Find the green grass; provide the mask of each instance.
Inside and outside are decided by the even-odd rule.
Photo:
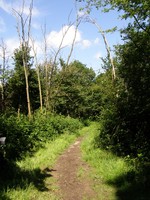
[[[63,134],[57,138],[53,141],[46,143],[44,148],[41,149],[37,152],[31,157],[27,157],[23,160],[16,163],[5,163],[4,167],[0,173],[1,178],[0,183],[0,199],[3,200],[50,200],[55,200],[59,199],[56,197],[54,192],[58,189],[54,179],[52,176],[53,167],[58,157],[63,151],[65,149],[69,146],[69,144],[73,142],[77,136],[75,135]]]
[[[9,163],[7,162],[0,166],[0,200],[59,200],[60,198],[55,195],[59,189],[52,175],[53,167],[59,155],[76,139],[77,135],[71,134],[63,134],[58,137],[54,140],[46,143],[44,148],[42,148],[31,157],[27,156],[24,160],[19,161],[16,163]],[[82,144],[82,148],[83,156],[84,160],[88,162],[92,169],[90,176],[94,183],[93,187],[98,194],[98,200],[150,200],[149,183],[150,182],[144,181],[146,176],[143,173],[143,171],[139,172],[135,171],[135,166],[126,161],[125,159],[118,157],[107,151],[97,148],[95,144],[95,140],[98,136],[99,133],[97,124],[93,123],[91,126],[83,128],[80,132],[80,135],[86,135]],[[84,169],[80,168],[77,175],[79,179],[84,177]],[[149,170],[148,168],[146,174],[149,175]]]
[[[86,133],[86,137],[82,144],[83,159],[87,162],[92,166],[92,171],[90,175],[93,180],[94,184],[94,188],[98,195],[98,200],[146,200],[150,199],[150,193],[148,188],[149,182],[142,182],[144,175],[137,172],[135,166],[127,161],[125,158],[118,157],[110,152],[101,149],[96,147],[95,140],[99,133],[97,124],[93,123],[92,125],[81,130]]]

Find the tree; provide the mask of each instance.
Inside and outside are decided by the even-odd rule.
[[[90,17],[90,13],[91,7],[95,5],[98,9],[97,5],[93,4],[97,2],[95,1],[91,1],[87,0],[86,3],[87,1],[87,6],[85,6],[85,10],[84,12],[86,13],[81,17],[85,18],[86,22],[88,22],[94,24],[98,30],[102,37],[104,42],[107,53],[107,56],[111,65],[112,71],[112,80],[114,81],[116,78],[116,74],[115,67],[113,59],[111,55],[111,52],[110,47],[105,34],[107,32],[111,32],[115,30],[116,28],[116,27],[111,30],[104,31],[101,26],[100,26],[96,20]],[[84,10],[83,7],[81,10]]]
[[[27,63],[28,61],[26,57],[29,46],[30,31],[31,27],[32,10],[33,8],[33,0],[31,2],[29,10],[29,15],[26,17],[24,17],[24,7],[25,1],[23,0],[21,13],[15,10],[14,11],[15,15],[17,19],[17,28],[18,34],[20,41],[20,46],[22,50],[22,55],[24,71],[25,76],[26,88],[26,95],[27,101],[28,113],[29,119],[31,116],[31,109],[30,100],[29,89],[28,72],[28,68]],[[27,27],[27,34],[26,31],[26,25]],[[21,31],[20,29],[21,26]]]
[[[85,2],[85,6],[89,11],[90,12],[92,8],[92,7],[96,7],[97,9],[101,9],[104,11],[102,12],[107,12],[113,9],[117,9],[119,11],[123,11],[122,18],[126,19],[128,18],[132,18],[132,23],[129,23],[128,26],[129,28],[134,27],[135,29],[135,26],[137,30],[142,30],[148,33],[149,34],[150,32],[149,23],[150,9],[149,11],[150,3],[149,1],[141,0],[123,0],[125,1],[119,0],[85,0],[87,1],[81,0],[76,0],[80,2],[83,1]],[[129,29],[128,30],[129,32]]]
[[[88,116],[86,115],[91,115],[87,112],[91,109],[92,109],[90,105],[89,104],[89,96],[90,90],[92,96],[92,91],[90,89],[94,80],[95,76],[95,74],[93,70],[88,68],[83,64],[78,61],[75,61],[71,63],[58,73],[58,81],[63,75],[63,79],[61,80],[61,84],[58,91],[56,96],[55,97],[55,109],[57,113],[60,113],[64,115],[68,115],[72,117],[81,117],[83,118]]]
[[[115,152],[120,153],[123,155],[130,155],[138,157],[140,155],[144,159],[149,160],[150,156],[149,146],[150,142],[148,135],[149,135],[150,114],[150,90],[150,86],[149,82],[150,76],[150,67],[149,63],[150,57],[150,28],[149,24],[150,20],[150,2],[143,0],[135,1],[137,0],[124,0],[126,1],[118,0],[104,0],[106,1],[92,0],[90,1],[86,0],[87,6],[90,10],[94,6],[98,9],[103,7],[104,11],[112,9],[122,10],[123,12],[122,18],[126,19],[131,18],[133,23],[128,23],[127,27],[120,31],[125,42],[124,45],[120,45],[116,47],[117,72],[118,76],[115,86],[116,94],[118,95],[110,95],[113,97],[109,99],[109,103],[106,101],[103,107],[101,118],[102,123],[102,127],[100,136],[100,140],[101,146],[109,148]]]
[[[120,101],[125,105],[121,107],[126,107],[125,112],[126,113],[123,119],[124,123],[129,132],[126,131],[128,138],[132,138],[129,143],[131,151],[136,154],[141,153],[146,156],[148,156],[150,140],[149,139],[149,128],[150,120],[149,122],[150,115],[149,117],[150,106],[149,108],[150,102],[150,85],[149,81],[150,75],[150,66],[149,62],[150,58],[149,49],[150,49],[150,45],[147,33],[143,31],[133,33],[129,37],[133,38],[124,45],[120,46],[117,50],[117,54],[120,55],[120,60],[121,62],[119,66],[118,71],[120,76],[124,81],[124,83],[126,90],[125,98]],[[121,104],[119,108],[120,111]]]
[[[45,76],[44,74],[45,82],[45,91],[46,95],[45,100],[46,110],[51,110],[52,112],[53,107],[52,102],[53,98],[52,95],[54,91],[54,84],[55,76],[57,69],[57,64],[58,66],[57,60],[60,53],[63,48],[63,42],[65,38],[65,37],[69,30],[72,25],[73,24],[69,22],[68,26],[65,27],[67,27],[62,34],[62,37],[59,45],[57,50],[52,50],[54,51],[54,55],[53,58],[49,56],[52,56],[48,54],[48,43],[46,33],[46,24],[42,30],[44,42],[44,52],[43,50],[44,58],[44,63],[42,65],[44,66]]]
[[[43,50],[44,57],[44,61],[42,65],[44,66],[45,76],[44,74],[45,86],[45,102],[46,110],[48,110],[53,111],[55,102],[54,97],[58,95],[57,94],[61,85],[62,79],[63,81],[63,76],[61,77],[59,77],[59,81],[56,81],[57,78],[56,75],[59,70],[59,66],[61,69],[62,65],[59,65],[59,60],[61,60],[60,55],[61,50],[67,46],[64,46],[64,41],[67,34],[71,27],[74,26],[74,33],[72,42],[70,46],[70,50],[68,54],[68,56],[66,60],[65,66],[68,66],[73,52],[75,43],[76,41],[77,31],[80,24],[82,20],[77,13],[75,22],[71,22],[69,18],[70,18],[70,16],[69,14],[68,20],[68,24],[62,28],[62,36],[59,44],[57,49],[52,49],[53,55],[49,54],[48,49],[48,44],[46,32],[46,24],[42,30],[44,42],[44,52]]]
[[[107,50],[107,54],[109,61],[111,65],[112,71],[112,80],[114,81],[116,78],[116,74],[115,67],[113,59],[111,55],[111,51],[106,37],[105,34],[105,33],[102,29],[100,25],[94,20],[90,17],[89,16],[89,21],[96,26],[98,30],[102,36],[105,46],[106,50]]]
[[[6,85],[9,74],[8,67],[8,61],[9,57],[8,54],[7,47],[3,40],[2,39],[0,46],[0,56],[2,60],[2,64],[0,64],[0,95],[1,93],[0,98],[0,110],[3,111],[5,110],[6,98]]]
[[[8,98],[10,102],[10,106],[15,109],[18,113],[19,114],[20,112],[26,114],[28,113],[26,97],[25,88],[26,90],[26,83],[24,74],[23,59],[22,55],[23,53],[22,49],[16,49],[14,53],[14,57],[13,58],[15,67],[13,73],[10,78],[7,85],[8,97],[6,98]],[[30,50],[29,48],[26,52],[27,55],[25,55],[27,60],[26,65],[28,73],[29,87],[29,91],[31,98],[31,104],[30,106],[32,107],[33,111],[38,108],[39,108],[40,103],[39,102],[38,88],[38,84],[36,72],[35,70],[31,68],[33,64],[33,59],[30,55]]]
[[[37,53],[35,47],[35,43],[33,39],[31,39],[32,43],[32,48],[34,55],[35,65],[37,74],[38,82],[39,93],[40,103],[40,107],[41,113],[43,110],[43,102],[42,87],[40,73],[40,64],[38,62],[37,57]]]

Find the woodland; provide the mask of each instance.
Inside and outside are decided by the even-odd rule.
[[[99,27],[99,31],[104,40],[108,54],[106,58],[102,58],[103,62],[102,66],[104,73],[96,74],[92,68],[89,68],[84,64],[77,60],[70,62],[70,58],[74,47],[74,40],[67,61],[59,56],[60,47],[54,56],[47,55],[47,48],[46,39],[44,44],[45,50],[43,54],[45,58],[43,63],[38,63],[36,52],[34,48],[34,40],[29,44],[33,1],[31,1],[30,13],[27,19],[24,19],[23,13],[15,12],[16,19],[21,26],[21,30],[18,30],[18,37],[20,40],[20,46],[14,51],[13,58],[13,69],[9,67],[7,60],[6,48],[4,40],[0,45],[1,51],[0,76],[0,137],[6,137],[6,145],[0,145],[0,175],[2,176],[3,167],[7,165],[7,167],[14,165],[18,160],[22,160],[28,155],[35,153],[38,149],[43,148],[46,142],[55,140],[59,135],[63,135],[66,132],[70,134],[77,133],[82,127],[89,126],[92,121],[97,122],[98,132],[93,141],[94,148],[99,148],[123,158],[128,162],[133,164],[136,169],[128,174],[128,178],[142,184],[144,188],[149,188],[150,172],[150,138],[149,134],[150,128],[150,17],[150,1],[142,0],[83,0],[78,0],[78,2],[84,2],[85,6],[80,9],[86,12],[86,19],[90,20],[90,12],[95,8],[104,12],[111,12],[111,10],[116,9],[123,12],[122,19],[132,19],[132,23],[120,31],[124,43],[115,46],[113,58],[111,55],[111,51],[107,43],[107,33]],[[76,31],[82,20],[82,19],[77,16],[76,22]],[[24,20],[28,20],[27,26],[24,26]],[[31,49],[35,54],[31,57]],[[43,38],[45,34],[43,30]]]

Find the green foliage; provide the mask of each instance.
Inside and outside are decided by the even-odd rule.
[[[100,142],[103,147],[111,149],[113,151],[123,155],[131,155],[138,158],[138,154],[141,154],[143,159],[149,160],[150,156],[150,151],[149,146],[150,142],[149,138],[150,120],[149,112],[150,108],[149,106],[150,104],[150,86],[149,82],[150,72],[149,59],[148,49],[150,48],[147,35],[144,31],[137,33],[132,33],[131,35],[132,39],[125,44],[117,47],[117,54],[119,63],[117,71],[118,73],[118,79],[115,85],[115,91],[116,95],[113,95],[113,89],[110,93],[112,98],[107,94],[106,96],[111,100],[104,103],[101,115],[102,123],[102,128],[100,136]]]
[[[150,147],[149,149],[150,141],[149,137],[150,121],[150,82],[149,83],[150,75],[150,67],[149,63],[150,57],[150,30],[149,26],[150,14],[150,2],[143,0],[135,1],[137,0],[118,0],[106,1],[95,0],[89,1],[87,0],[85,8],[91,9],[93,6],[99,9],[103,7],[105,11],[116,9],[123,12],[122,18],[126,19],[131,18],[133,23],[129,23],[125,29],[121,31],[121,33],[125,42],[124,45],[119,45],[116,49],[115,65],[117,78],[113,83],[111,82],[110,71],[110,64],[103,58],[105,70],[106,70],[104,74],[97,77],[97,80],[100,86],[101,96],[101,108],[100,119],[102,124],[100,133],[99,142],[101,147],[108,149],[120,155],[128,155],[139,158],[139,154],[142,162],[146,161],[150,159]]]
[[[142,31],[143,32],[137,33],[132,34],[132,40],[125,45],[120,48],[121,56],[121,63],[119,67],[119,73],[125,84],[126,91],[121,94],[124,98],[119,98],[118,109],[124,123],[123,129],[127,127],[126,133],[129,138],[130,148],[133,153],[135,152],[135,154],[142,153],[144,157],[150,158],[149,146],[150,142],[148,134],[149,136],[150,120],[149,122],[150,98],[150,86],[149,82],[150,72],[150,67],[149,63],[150,57],[148,53],[150,46],[148,41],[148,37],[146,33]],[[123,115],[122,111],[124,113],[124,117]]]
[[[56,137],[56,136],[67,132],[68,133],[70,134],[78,132],[78,130],[82,127],[82,123],[77,119],[74,119],[70,117],[65,117],[60,115],[56,115],[49,113],[45,113],[41,114],[40,112],[37,112],[34,117],[34,135],[38,137],[38,139],[42,141],[47,141],[45,140],[50,139]]]
[[[6,97],[7,109],[11,110],[10,109],[10,107],[17,112],[19,109],[21,113],[27,114],[27,104],[26,91],[26,87],[25,74],[23,64],[23,50],[21,49],[16,49],[14,53],[14,58],[13,56],[14,62],[14,66],[15,64],[14,70],[11,75],[8,81],[5,89],[7,93],[6,92]],[[27,69],[29,85],[29,89],[31,105],[33,111],[39,108],[40,103],[39,102],[39,96],[38,85],[36,70],[31,68],[33,64],[32,61],[33,58],[30,55],[30,49],[28,49],[26,53],[27,65]]]
[[[6,158],[14,160],[14,159],[19,158],[22,156],[33,147],[34,142],[32,139],[32,129],[33,129],[30,123],[26,117],[24,116],[20,116],[20,119],[17,118],[17,116],[11,115],[12,116],[2,115],[4,116],[0,116],[0,125],[2,134],[6,137],[6,143],[7,145],[5,146]]]
[[[91,102],[94,100],[92,90],[92,85],[94,82],[95,74],[93,70],[88,68],[84,65],[78,61],[74,61],[74,62],[69,65],[70,66],[63,67],[62,71],[58,74],[58,79],[60,82],[59,92],[58,92],[56,97],[55,98],[55,109],[56,113],[60,113],[67,116],[68,115],[75,118],[87,118],[92,115],[92,107]]]
[[[79,120],[68,117],[67,118],[63,116],[57,116],[50,114],[42,114],[38,111],[34,116],[34,118],[30,120],[25,116],[21,115],[19,119],[17,116],[12,115],[10,116],[6,115],[0,116],[0,125],[1,129],[0,132],[7,138],[6,141],[5,151],[6,153],[5,157],[10,160],[12,159],[13,160],[21,158],[28,153],[32,152],[38,149],[41,145],[43,146],[45,142],[53,139],[59,135],[67,132],[69,134],[77,134],[79,129],[82,127],[82,123]]]
[[[82,144],[83,158],[92,166],[92,170],[91,177],[93,178],[95,185],[95,189],[98,194],[98,199],[105,200],[105,199],[110,200],[114,199],[123,200],[133,200],[150,199],[150,193],[149,189],[150,185],[150,169],[148,164],[144,166],[140,163],[138,159],[131,159],[129,156],[124,158],[118,157],[110,152],[97,147],[97,139],[99,136],[99,129],[101,129],[101,125],[97,124],[91,124],[90,126],[83,129],[82,131],[86,132],[86,137]],[[107,192],[107,197],[105,196]]]

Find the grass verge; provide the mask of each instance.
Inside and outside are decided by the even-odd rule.
[[[57,190],[57,186],[52,176],[53,166],[56,160],[61,153],[65,149],[75,140],[77,136],[72,134],[73,135],[67,134],[61,135],[53,141],[46,143],[44,148],[41,149],[37,152],[31,157],[27,157],[23,160],[16,163],[5,163],[4,167],[0,173],[1,180],[0,181],[0,199],[3,200],[40,200],[56,200],[59,198],[53,193]]]
[[[99,133],[98,126],[95,122],[92,125],[83,129],[82,131],[86,132],[86,137],[82,144],[82,148],[83,156],[84,160],[89,163],[92,168],[92,171],[90,175],[93,180],[94,184],[94,188],[98,196],[98,200],[146,200],[150,199],[150,193],[148,188],[149,182],[143,182],[144,176],[143,174],[136,171],[136,167],[131,163],[124,158],[118,157],[110,152],[101,149],[96,147],[95,143],[95,139],[96,139]]]

